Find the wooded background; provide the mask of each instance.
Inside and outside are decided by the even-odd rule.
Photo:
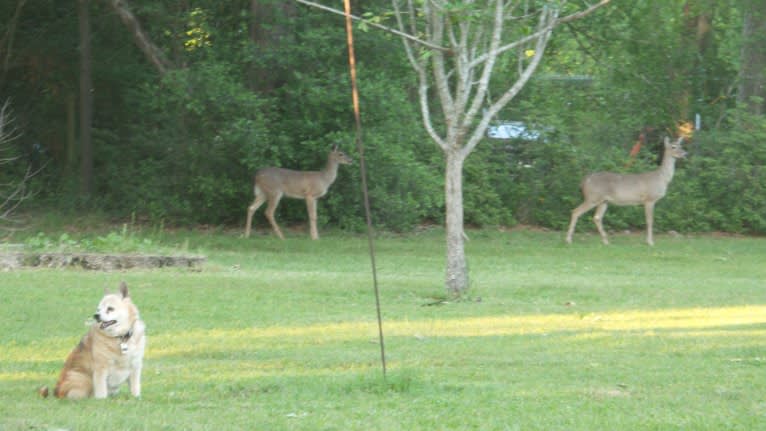
[[[20,137],[1,143],[2,159],[18,158],[0,167],[0,180],[4,185],[24,176],[27,169],[44,167],[25,187],[35,193],[22,204],[29,211],[101,212],[110,216],[174,225],[243,225],[247,205],[252,201],[252,176],[257,167],[271,166],[319,170],[334,143],[356,159],[344,19],[295,2],[280,0],[201,1],[129,0],[7,0],[0,4],[0,102],[9,101]],[[679,163],[667,196],[657,205],[656,230],[766,233],[766,126],[764,96],[766,77],[766,2],[759,0],[615,0],[585,20],[567,23],[555,31],[540,68],[521,93],[495,118],[496,124],[518,120],[542,134],[537,140],[486,139],[466,160],[464,178],[465,222],[475,226],[529,224],[563,230],[580,198],[579,181],[586,172],[605,169],[628,172],[652,169],[659,161],[662,136],[677,134],[679,124],[701,118],[701,126],[686,143],[689,156]],[[359,24],[355,36],[365,151],[374,224],[381,228],[405,232],[422,223],[442,223],[444,216],[444,166],[442,153],[424,131],[418,105],[416,77],[408,64],[400,38]],[[320,203],[319,222],[356,232],[364,223],[358,168],[344,166],[327,196]],[[387,0],[353,1],[353,14],[388,22],[392,4]],[[611,211],[605,222],[612,230],[644,226],[642,209]],[[304,201],[283,200],[277,217],[284,223],[306,220]],[[630,150],[642,139],[641,150],[633,157]]]

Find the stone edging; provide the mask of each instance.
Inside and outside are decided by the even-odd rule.
[[[129,254],[71,253],[50,253],[46,252],[36,253],[9,252],[0,254],[0,270],[17,269],[24,267],[49,268],[80,268],[90,270],[116,270],[138,268],[155,268],[174,267],[196,269],[200,269],[207,259],[203,256],[173,256]]]

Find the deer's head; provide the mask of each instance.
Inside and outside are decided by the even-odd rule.
[[[680,146],[684,138],[680,137],[676,142],[671,142],[669,138],[665,136],[664,140],[665,152],[674,158],[678,159],[679,158],[686,158],[687,152]]]
[[[330,154],[329,159],[339,164],[352,164],[353,160],[347,155],[343,152],[339,150],[337,145],[334,145]]]

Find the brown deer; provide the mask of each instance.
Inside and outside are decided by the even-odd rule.
[[[329,154],[325,168],[320,171],[301,171],[272,167],[263,168],[257,171],[254,178],[254,187],[255,201],[248,207],[245,234],[246,239],[250,236],[253,215],[264,202],[268,202],[265,214],[274,231],[281,240],[285,238],[276,222],[274,214],[281,198],[285,195],[292,198],[305,199],[309,217],[311,238],[315,240],[319,238],[316,225],[317,218],[316,207],[316,200],[324,196],[337,177],[338,164],[350,164],[354,161],[338,149],[336,144]]]
[[[571,243],[573,234],[578,218],[584,213],[595,207],[594,221],[604,244],[609,243],[602,224],[603,217],[607,209],[607,204],[611,203],[619,206],[644,204],[647,232],[647,243],[653,246],[653,215],[655,202],[665,196],[667,188],[673,177],[675,168],[675,159],[686,157],[686,153],[681,147],[682,137],[672,144],[666,136],[664,142],[664,153],[661,166],[653,171],[636,174],[620,174],[609,172],[600,172],[591,174],[585,177],[581,184],[581,188],[584,198],[584,202],[573,210],[566,238],[566,243]]]

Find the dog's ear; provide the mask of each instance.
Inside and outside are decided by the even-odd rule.
[[[129,297],[128,289],[127,285],[125,281],[122,281],[120,284],[119,290],[123,298],[125,298]]]

